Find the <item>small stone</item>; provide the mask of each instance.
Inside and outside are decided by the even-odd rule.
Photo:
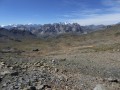
[[[66,61],[66,58],[62,59],[59,61]]]
[[[96,85],[96,87],[92,90],[106,90],[106,89],[103,85],[100,84]]]
[[[12,85],[8,88],[10,88],[10,90],[13,90],[14,87]]]
[[[1,70],[4,66],[5,68],[5,63],[4,62],[0,62],[0,68]]]
[[[44,85],[45,88],[50,88],[52,87],[48,85]]]
[[[32,51],[37,51],[38,53],[39,49],[35,49]]]
[[[44,89],[47,90],[52,90],[54,89],[48,88]]]
[[[1,71],[1,75],[3,75],[3,76],[11,73],[9,72],[11,71],[7,70],[2,72]]]
[[[25,89],[21,89],[24,90],[28,90],[28,88],[23,88]]]
[[[17,72],[13,72],[12,71],[11,76],[18,76],[19,73]]]
[[[39,85],[38,87],[37,85],[37,90],[42,90],[51,89],[51,86],[47,85]]]
[[[115,79],[110,77],[109,79],[108,77],[108,81],[111,82],[119,83],[119,80]]]
[[[19,83],[18,82],[18,86],[21,86],[23,84]]]
[[[120,49],[117,49],[118,53],[120,50]]]
[[[19,88],[19,86],[13,86],[15,87],[13,88],[18,90]]]
[[[12,67],[8,67],[12,70],[15,68]]]
[[[35,88],[38,90],[42,90],[44,87],[44,85],[39,85]]]
[[[115,49],[113,49],[113,52],[115,52]]]
[[[37,90],[36,87],[32,86],[31,85],[30,90]]]
[[[34,65],[37,65],[37,62],[35,62]]]
[[[3,67],[5,64],[4,62],[3,62],[0,63]]]
[[[2,78],[0,76],[0,82],[2,82]]]
[[[53,64],[55,64],[55,60],[53,58],[52,63]]]
[[[55,72],[58,72],[60,70],[56,68],[55,67]]]
[[[5,82],[2,87],[6,87],[7,85]]]

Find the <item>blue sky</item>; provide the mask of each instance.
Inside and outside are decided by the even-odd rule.
[[[25,24],[29,23],[38,24],[52,23],[63,22],[67,22],[74,23],[72,22],[78,23],[82,25],[86,25],[95,24],[95,25],[102,24],[113,24],[119,22],[120,22],[120,0],[0,0],[0,25],[17,24]]]

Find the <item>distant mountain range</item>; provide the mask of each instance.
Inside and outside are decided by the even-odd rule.
[[[82,26],[78,25],[80,24],[74,23],[73,24],[67,23],[69,24],[63,23],[55,23],[53,24],[46,24],[42,25],[38,24],[24,24],[26,25],[20,24],[12,24],[14,25],[0,26],[3,28],[10,30],[12,29],[29,31],[38,36],[39,36],[43,35],[41,36],[48,35],[57,35],[67,33],[77,33],[81,34],[81,33],[94,31],[104,29],[107,27],[104,25],[96,25]]]

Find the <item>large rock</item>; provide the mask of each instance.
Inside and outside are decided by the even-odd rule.
[[[99,84],[97,85],[96,86],[93,90],[107,90],[103,85]]]

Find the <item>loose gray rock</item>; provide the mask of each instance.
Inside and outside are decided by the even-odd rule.
[[[35,88],[37,88],[37,90],[42,90],[44,87],[44,85],[39,85]]]
[[[37,90],[36,87],[32,86],[31,88],[30,86],[30,90]]]
[[[32,51],[39,51],[39,49],[35,49]]]
[[[0,76],[0,82],[2,82],[2,78]]]
[[[11,75],[12,76],[18,76],[19,73],[15,71],[16,72],[12,72]]]
[[[0,62],[0,69],[2,69],[5,65],[5,63],[4,62]]]
[[[109,78],[108,79],[109,82],[119,83],[119,80],[111,77]]]
[[[40,85],[36,87],[37,89],[38,90],[44,90],[45,88],[50,89],[52,87],[48,85]]]
[[[11,73],[9,70],[4,70],[6,71],[2,71],[0,74],[3,75],[3,76]]]

